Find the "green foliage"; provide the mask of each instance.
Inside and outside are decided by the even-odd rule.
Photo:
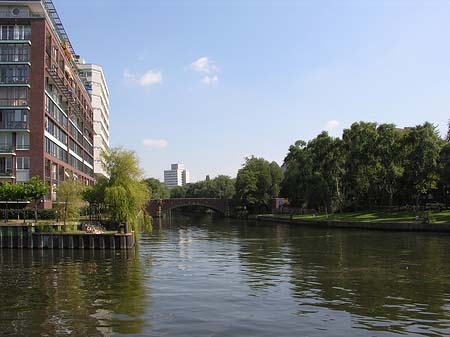
[[[23,209],[10,209],[6,211],[8,219],[35,219],[35,210],[30,208],[25,208]],[[57,220],[57,214],[55,209],[38,209],[37,214],[39,220]],[[0,212],[0,216],[3,218],[6,216],[5,211]]]
[[[439,184],[447,191],[450,187],[450,148],[439,136],[435,127],[429,123],[406,129],[398,129],[392,124],[382,124],[359,122],[344,130],[342,139],[334,138],[323,132],[309,142],[298,141],[290,147],[283,166],[286,170],[282,184],[282,195],[290,200],[291,205],[303,207],[329,209],[333,211],[345,209],[370,209],[376,205],[411,204],[419,205],[421,198],[433,196]]]
[[[28,200],[34,200],[35,209],[34,214],[35,212],[35,220],[37,223],[38,217],[38,205],[40,201],[45,195],[49,193],[49,186],[44,182],[37,176],[33,176],[27,183],[23,185],[25,197]]]
[[[142,179],[142,174],[136,154],[132,151],[125,150],[121,148],[114,148],[107,154],[103,154],[104,161],[106,170],[110,177],[108,182],[105,186],[104,193],[104,202],[109,205],[109,210],[112,220],[118,222],[127,222],[134,227],[137,223],[137,218],[140,213],[145,211],[145,206],[150,197],[150,192],[148,186]]]
[[[236,199],[239,204],[244,205],[253,210],[267,205],[268,202],[271,198],[279,196],[278,195],[283,174],[281,168],[274,162],[271,163],[262,158],[257,158],[252,156],[247,158],[245,163],[242,168],[238,171],[235,184],[236,194]]]
[[[108,184],[108,179],[102,177],[97,180],[95,185],[93,186],[86,186],[84,189],[82,193],[83,200],[84,200],[91,204],[103,204],[105,196],[105,190]]]
[[[422,196],[437,188],[439,178],[438,169],[438,163],[441,149],[444,145],[444,141],[439,136],[436,127],[428,122],[406,130],[405,134],[402,140],[405,161],[404,161],[403,188],[403,192],[411,196],[411,202],[418,204]]]
[[[170,191],[165,185],[165,184],[154,178],[148,178],[143,181],[146,183],[149,190],[151,194],[151,198],[154,199],[166,199],[170,198]]]
[[[44,197],[49,192],[49,188],[48,184],[42,181],[38,176],[33,176],[27,183],[23,184],[23,185],[25,192],[25,198],[30,200],[34,200],[36,201]]]
[[[285,160],[284,166],[286,170],[282,185],[282,195],[288,197],[292,205],[301,207],[306,206],[310,208],[341,209],[343,202],[343,186],[342,182],[344,167],[343,151],[342,141],[338,139],[330,137],[327,132],[322,132],[319,136],[307,143],[299,141],[294,145],[290,147],[289,152]]]
[[[71,178],[66,180],[58,185],[56,190],[57,196],[57,207],[60,217],[63,221],[65,226],[68,221],[74,220],[72,221],[78,220],[80,213],[80,209],[82,205],[82,198],[83,186],[80,181]]]
[[[209,175],[206,180],[188,184],[184,186],[178,186],[171,189],[170,193],[171,198],[210,198],[233,199],[235,192],[235,181],[228,176],[220,175],[213,179],[209,179]]]
[[[176,186],[170,190],[170,198],[186,198],[187,186]]]

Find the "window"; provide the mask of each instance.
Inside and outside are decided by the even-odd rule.
[[[51,197],[52,201],[56,201],[57,199],[57,194],[56,189],[57,191],[57,185],[55,184],[52,185],[52,190]]]
[[[68,137],[66,133],[60,128],[51,120],[46,117],[46,121],[45,119],[46,125],[46,131],[47,131],[64,144],[67,145],[67,141]]]
[[[8,174],[6,175],[12,174],[12,158],[10,157],[0,157],[0,175],[3,175]]]
[[[52,180],[57,180],[58,176],[57,178],[57,166],[56,164],[52,164],[52,170],[51,174]]]
[[[29,134],[27,133],[17,133],[16,140],[16,149],[19,150],[28,150],[30,147],[30,143]]]
[[[0,128],[7,129],[28,129],[28,110],[7,110],[0,110]]]
[[[1,133],[0,134],[0,148],[4,150],[7,148],[8,148],[12,147],[12,133],[8,132],[3,132]]]
[[[45,138],[45,151],[49,154],[65,162],[67,162],[67,151],[56,144],[46,137]]]
[[[53,101],[46,95],[45,98],[46,110],[53,118],[57,120],[59,124],[63,126],[63,128],[67,129],[67,125],[68,121],[67,117]]]
[[[0,27],[0,39],[3,40],[29,40],[31,36],[31,28],[30,26],[20,25],[3,25],[1,26]]]
[[[17,157],[16,162],[16,169],[19,170],[29,170],[30,168],[30,158],[28,157]]]
[[[24,87],[0,87],[0,105],[5,106],[28,106],[28,88]]]
[[[0,44],[0,61],[5,62],[26,62],[30,61],[30,46],[27,44]]]
[[[11,64],[9,65],[0,65],[0,84],[25,84],[29,83],[29,65],[17,65]]]

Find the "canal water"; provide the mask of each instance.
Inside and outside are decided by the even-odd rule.
[[[32,250],[0,249],[0,336],[7,336],[256,336],[392,336],[396,335],[425,336],[450,335],[450,235],[443,234],[389,232],[311,228],[278,224],[243,222],[231,219],[217,219],[210,216],[173,217],[170,222],[155,223],[152,232],[140,234],[139,246],[135,252]]]

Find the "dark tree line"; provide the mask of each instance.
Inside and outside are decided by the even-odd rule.
[[[220,175],[213,179],[206,178],[206,180],[188,184],[184,186],[178,186],[170,190],[170,198],[212,198],[231,199],[235,194],[235,181],[236,180],[224,175]]]
[[[450,142],[440,137],[435,126],[429,123],[409,128],[400,129],[391,124],[383,124],[359,122],[344,130],[342,138],[330,137],[327,132],[323,132],[309,142],[298,141],[290,147],[284,162],[285,173],[281,188],[281,195],[288,198],[291,204],[299,207],[316,208],[332,211],[362,209],[370,209],[376,206],[420,205],[431,200],[446,202],[450,181]]]

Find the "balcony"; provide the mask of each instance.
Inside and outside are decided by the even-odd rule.
[[[8,99],[2,98],[4,99],[0,99],[0,108],[16,108],[18,107],[25,108],[29,109],[29,106],[28,99],[24,98],[25,99],[20,98],[14,99]]]
[[[11,168],[8,168],[0,167],[0,179],[11,179],[15,178],[13,171]]]
[[[22,87],[25,86],[30,87],[29,82],[29,77],[27,76],[19,77],[15,76],[17,77],[0,77],[0,86],[9,86],[7,87],[18,86]]]
[[[0,130],[14,130],[25,131],[29,131],[29,124],[28,122],[20,121],[0,121]]]
[[[25,54],[0,54],[0,64],[10,64],[14,63],[15,64],[17,63],[22,64],[26,64],[30,65],[30,59],[29,55]]]
[[[15,150],[20,151],[25,151],[30,150],[30,145],[28,144],[16,144]]]
[[[0,156],[3,155],[16,155],[15,151],[15,147],[11,144],[0,144]]]

